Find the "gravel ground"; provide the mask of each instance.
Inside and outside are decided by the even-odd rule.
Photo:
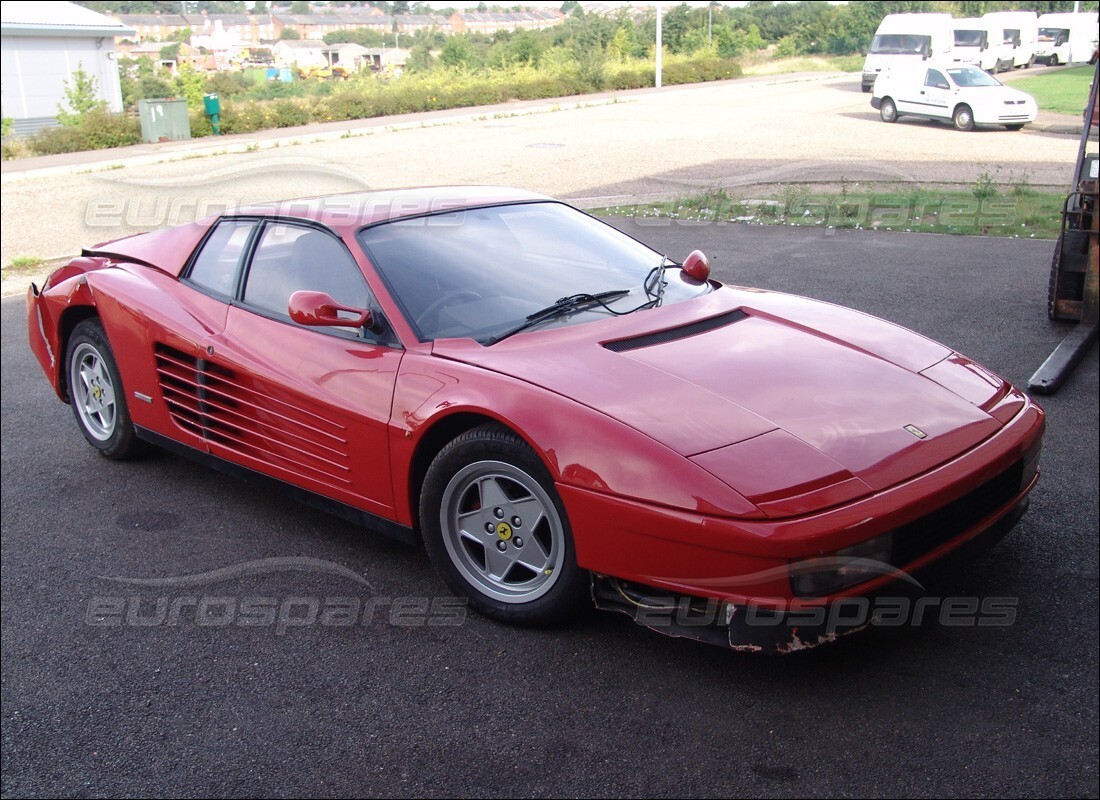
[[[984,172],[1005,185],[1021,180],[1062,190],[1070,183],[1078,137],[1048,130],[959,132],[940,124],[906,120],[892,126],[883,125],[851,74],[781,76],[605,95],[584,102],[521,104],[359,123],[355,130],[329,125],[248,137],[226,137],[221,146],[242,151],[197,157],[212,147],[208,141],[133,148],[111,160],[99,153],[83,168],[70,157],[4,165],[1,258],[5,264],[18,257],[52,258],[76,253],[81,246],[172,223],[185,222],[243,202],[274,200],[374,187],[479,183],[512,185],[593,205],[688,193],[717,186],[740,187],[796,182],[910,181],[971,184]],[[148,164],[160,156],[175,160]]]

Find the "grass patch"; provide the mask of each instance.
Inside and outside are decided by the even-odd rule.
[[[768,193],[755,189],[751,197],[741,196],[719,189],[667,202],[590,209],[596,215],[665,218],[695,225],[702,222],[780,225],[834,229],[860,229],[1053,239],[1058,236],[1063,196],[1035,191],[1025,179],[1001,190],[988,181],[979,181],[972,190],[942,190],[917,187],[852,188],[843,183],[839,191],[816,191],[799,183],[781,186]]]
[[[46,259],[34,256],[20,256],[12,259],[8,269],[18,271],[30,271],[46,263]]]
[[[1011,82],[1011,86],[1032,95],[1041,110],[1079,116],[1087,103],[1089,95],[1089,85],[1094,73],[1093,66],[1081,66],[1061,69],[1043,74],[1016,79]]]
[[[785,58],[770,58],[757,60],[750,57],[742,61],[742,73],[747,76],[761,76],[805,72],[857,72],[861,70],[865,59],[862,55],[856,54],[847,56],[800,56]]]

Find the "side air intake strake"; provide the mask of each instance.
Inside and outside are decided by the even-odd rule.
[[[617,340],[603,343],[603,347],[614,352],[624,352],[668,343],[717,329],[744,319],[749,315],[738,309],[724,314],[678,327],[626,339]]]
[[[342,425],[314,414],[298,406],[284,389],[236,372],[209,359],[198,358],[158,343],[155,351],[160,389],[172,419],[182,429],[201,438],[308,478],[337,487],[346,487],[352,483],[348,433]]]

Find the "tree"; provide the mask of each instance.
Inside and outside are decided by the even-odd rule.
[[[205,82],[205,76],[187,61],[180,63],[176,73],[176,84],[177,94],[187,99],[188,108],[197,109],[202,107]]]
[[[311,4],[306,0],[295,0],[291,3],[290,10],[291,13],[297,15],[308,15],[312,13]]]
[[[284,28],[280,33],[279,40],[300,40],[301,36],[298,30],[294,28]]]
[[[450,37],[444,46],[440,55],[440,61],[446,68],[466,68],[472,66],[475,55],[466,35],[455,35]]]
[[[106,110],[107,104],[105,100],[100,99],[96,79],[91,75],[84,71],[82,65],[78,65],[71,75],[71,79],[64,82],[65,102],[57,105],[58,110],[57,119],[62,126],[69,127],[78,127],[88,113],[97,110]]]

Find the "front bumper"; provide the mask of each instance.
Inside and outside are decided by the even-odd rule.
[[[743,631],[739,626],[739,609],[782,614],[794,610],[823,609],[850,598],[865,598],[975,542],[993,542],[1013,527],[1026,509],[1027,497],[1037,480],[1037,460],[1044,424],[1042,410],[1013,391],[1023,406],[998,433],[959,457],[906,482],[862,499],[801,517],[776,520],[726,519],[651,505],[558,484],[573,528],[579,565],[597,576],[593,592],[598,606],[626,611],[641,623],[674,635],[688,635],[728,646],[784,651],[794,640],[754,642],[748,634],[759,634],[758,625]],[[792,589],[791,568],[890,534],[891,554],[880,561],[884,569],[825,596],[799,598]],[[708,623],[689,625],[691,635],[676,630],[676,626],[648,624],[651,615],[703,613]],[[790,627],[805,644],[809,627],[803,622]],[[842,631],[828,630],[811,638],[835,638]]]
[[[596,608],[624,613],[640,625],[673,637],[686,638],[739,651],[781,655],[814,648],[875,626],[884,627],[918,626],[945,616],[955,624],[990,624],[984,620],[1003,618],[1004,611],[1013,609],[1002,601],[979,604],[973,598],[933,598],[925,596],[919,578],[951,566],[963,564],[995,545],[1014,528],[1028,508],[1029,500],[1025,497],[998,521],[936,563],[885,586],[870,594],[844,597],[820,605],[793,601],[783,606],[732,603],[684,595],[674,596],[655,594],[648,588],[603,575],[593,574],[592,595]],[[972,615],[961,620],[958,600],[963,600],[962,612]]]

